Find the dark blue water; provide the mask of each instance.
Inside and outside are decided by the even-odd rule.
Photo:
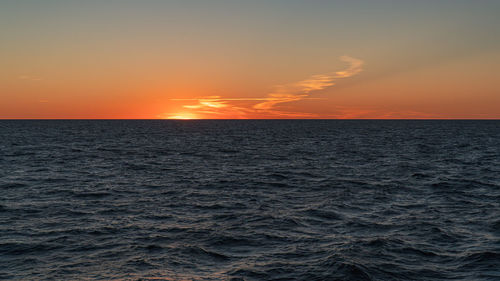
[[[500,280],[500,121],[250,121],[0,121],[0,280],[78,280],[82,279],[169,280]]]

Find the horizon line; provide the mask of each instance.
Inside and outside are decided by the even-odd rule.
[[[500,118],[247,118],[243,119],[237,118],[203,118],[181,119],[150,118],[0,118],[0,121],[20,121],[24,120],[43,121],[58,120],[62,121],[79,120],[85,121],[83,120],[104,120],[146,120],[181,121],[199,121],[208,120],[212,121],[217,120],[238,120],[242,121],[247,120],[291,120],[381,120],[379,121],[388,120],[406,120],[410,121],[427,120],[431,121],[434,120],[438,121],[441,120],[461,120],[465,121],[469,120],[474,121],[472,120],[482,121],[480,120],[491,121],[500,121]]]

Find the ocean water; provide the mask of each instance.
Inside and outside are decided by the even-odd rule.
[[[500,121],[255,120],[129,121],[82,121],[0,121],[0,280],[377,280],[500,280]]]

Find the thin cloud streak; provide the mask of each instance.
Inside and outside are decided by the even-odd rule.
[[[318,117],[318,115],[309,113],[280,111],[275,109],[277,105],[292,102],[308,99],[320,99],[310,97],[311,92],[322,90],[334,86],[337,80],[354,76],[362,72],[364,63],[362,60],[347,56],[343,56],[339,59],[349,64],[348,68],[342,71],[314,75],[304,80],[289,84],[276,86],[274,91],[265,97],[249,98],[223,98],[219,96],[210,96],[194,99],[171,99],[177,101],[196,101],[199,103],[192,105],[185,105],[182,107],[193,111],[193,113],[223,116],[232,116],[232,118],[245,118],[246,115],[251,114],[262,116],[287,117],[298,117],[311,118]],[[241,101],[258,101],[260,102],[250,107],[245,107],[237,106],[231,103]]]
[[[362,71],[363,61],[347,56],[342,56],[341,60],[350,64],[349,68],[343,71],[316,75],[314,75],[307,79],[294,83],[277,87],[277,89],[274,93],[270,93],[269,97],[273,99],[253,106],[253,108],[260,110],[270,110],[278,104],[302,100],[309,97],[309,94],[314,91],[318,91],[335,85],[335,81],[339,79],[346,78],[356,75]]]
[[[43,81],[44,79],[40,77],[36,77],[28,75],[21,75],[17,77],[18,80],[31,81],[37,82],[39,81]]]

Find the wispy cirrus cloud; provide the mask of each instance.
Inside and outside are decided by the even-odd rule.
[[[42,81],[43,79],[44,78],[28,75],[20,75],[16,78],[19,80],[30,81],[39,82],[37,81]]]
[[[325,89],[334,85],[336,80],[353,76],[361,72],[362,71],[363,61],[347,56],[342,56],[341,60],[350,64],[346,70],[323,74],[314,75],[304,80],[298,82],[280,86],[277,86],[275,92],[268,94],[270,100],[257,104],[252,108],[259,110],[270,110],[278,104],[301,100],[308,98],[311,92]]]
[[[309,99],[318,99],[310,97],[312,92],[322,90],[334,86],[337,80],[350,77],[362,73],[364,61],[348,56],[343,56],[339,59],[349,64],[348,68],[344,70],[329,73],[314,75],[306,79],[296,82],[288,84],[275,86],[275,90],[264,97],[250,98],[225,98],[218,96],[210,96],[193,99],[174,99],[172,100],[197,101],[196,104],[183,105],[183,108],[190,110],[190,114],[197,114],[210,115],[215,117],[220,116],[233,116],[230,118],[244,118],[248,115],[273,116],[276,117],[293,117],[297,118],[304,117],[316,117],[314,113],[292,112],[279,110],[275,108],[280,104]],[[234,103],[243,102],[250,102],[255,101],[258,102],[250,106],[238,106]]]

